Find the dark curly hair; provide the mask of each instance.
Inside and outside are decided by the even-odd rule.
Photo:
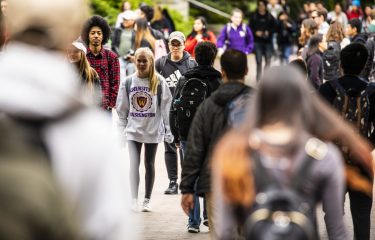
[[[102,44],[103,45],[107,43],[109,39],[111,31],[110,27],[108,23],[103,17],[96,15],[88,19],[84,25],[83,28],[81,35],[82,40],[87,44],[88,47],[89,43],[89,33],[92,27],[99,27],[102,31],[103,35],[103,39]]]

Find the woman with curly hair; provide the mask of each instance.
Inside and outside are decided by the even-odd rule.
[[[323,44],[326,44],[326,50],[323,52],[324,80],[328,81],[336,79],[341,76],[340,67],[340,51],[351,42],[349,39],[345,38],[344,30],[341,23],[337,21],[332,21],[326,35],[326,42]]]
[[[263,170],[283,187],[291,186],[290,179],[301,171],[306,173],[302,181],[303,190],[299,190],[302,201],[309,204],[304,206],[306,216],[313,225],[317,226],[315,214],[317,203],[322,202],[329,239],[334,240],[348,239],[343,218],[343,205],[345,186],[344,163],[338,148],[330,142],[337,140],[346,145],[358,162],[366,166],[368,171],[372,171],[372,166],[371,146],[355,132],[355,130],[321,100],[315,93],[311,94],[309,87],[299,71],[290,67],[276,67],[268,70],[262,80],[248,109],[247,118],[239,128],[231,131],[225,135],[217,145],[212,158],[214,197],[219,213],[216,229],[220,229],[218,239],[233,239],[233,232],[238,227],[245,227],[245,222],[261,202],[261,195],[267,194],[265,186],[261,184],[264,179]],[[318,239],[318,230],[314,226],[312,233],[315,237],[308,239]],[[307,171],[301,169],[308,165]],[[369,190],[373,189],[370,184]]]
[[[120,79],[120,70],[118,57],[115,53],[103,47],[108,42],[110,34],[110,28],[107,21],[100,16],[94,16],[86,21],[82,31],[81,37],[88,47],[88,50],[86,56],[91,66],[95,69],[99,76],[101,85],[102,95],[102,107],[110,113],[115,106]]]
[[[307,46],[311,37],[317,34],[318,34],[318,26],[314,20],[310,18],[303,20],[300,30],[300,36],[298,39],[299,45],[302,46],[299,50],[298,52],[305,60]]]
[[[190,53],[190,55],[194,58],[195,56],[194,49],[197,44],[202,41],[209,41],[215,44],[216,46],[216,38],[213,32],[207,30],[207,23],[206,19],[202,16],[198,16],[194,21],[193,29],[192,31],[187,37],[185,45],[185,50]]]

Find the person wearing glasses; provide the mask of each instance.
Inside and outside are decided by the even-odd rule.
[[[170,51],[168,55],[162,57],[156,60],[155,67],[157,72],[164,77],[170,90],[172,95],[173,95],[179,80],[188,70],[198,65],[188,52],[184,50],[185,46],[186,39],[183,33],[178,31],[176,31],[171,33],[168,39],[168,43]],[[165,161],[169,179],[170,183],[164,194],[178,194],[178,185],[177,181],[178,177],[178,169],[177,148],[174,143],[169,143],[165,142]],[[182,155],[180,151],[180,160]]]
[[[325,8],[321,8],[323,9],[318,9],[312,12],[311,17],[316,23],[318,26],[318,33],[324,35],[328,32],[329,26],[329,25],[326,21],[328,12],[327,11]]]

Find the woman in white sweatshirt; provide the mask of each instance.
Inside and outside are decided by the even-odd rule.
[[[139,181],[139,175],[140,155],[143,144],[145,147],[145,166],[146,170],[145,177],[145,196],[142,208],[142,211],[147,212],[151,210],[149,205],[155,177],[155,169],[154,164],[158,143],[163,141],[172,142],[173,136],[170,131],[169,118],[169,113],[172,97],[164,78],[155,71],[154,57],[152,51],[148,48],[139,48],[135,53],[135,58],[136,72],[132,75],[126,78],[121,84],[119,90],[116,109],[119,117],[119,128],[126,137],[128,143],[130,158],[130,178],[133,203],[133,209],[137,210],[137,205]]]

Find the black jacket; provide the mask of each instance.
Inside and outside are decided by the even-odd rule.
[[[352,95],[358,95],[368,86],[368,82],[364,79],[357,76],[349,75],[344,75],[337,80],[347,93],[349,93]],[[320,86],[319,91],[322,97],[331,105],[333,105],[336,96],[336,92],[329,82],[326,82]],[[375,93],[369,96],[370,107],[369,111],[369,120],[375,125]],[[356,164],[360,169],[361,174],[368,177],[372,179],[374,177],[369,175],[365,168],[360,165]],[[375,143],[375,131],[372,131],[371,136],[367,139],[374,145]]]
[[[368,37],[364,34],[359,34],[355,36],[354,36],[351,41],[351,43],[357,43],[366,44],[367,38]]]
[[[182,87],[187,80],[193,78],[197,78],[208,84],[209,88],[209,93],[208,97],[222,84],[221,73],[215,69],[211,66],[196,66],[184,74],[180,79],[177,84],[176,89],[173,96],[172,105],[175,100],[179,98],[181,93]],[[188,136],[187,136],[180,132],[175,123],[176,120],[172,110],[173,110],[173,106],[171,106],[170,120],[171,130],[174,137],[175,141],[186,141]]]
[[[264,15],[259,14],[258,10],[257,12],[254,12],[250,18],[249,23],[249,25],[252,31],[254,38],[254,42],[261,43],[272,43],[272,36],[276,29],[276,21],[274,17],[267,11]],[[266,35],[259,37],[256,34],[257,31],[261,31],[263,32],[268,31],[268,35]]]
[[[176,87],[179,80],[182,76],[184,74],[190,69],[191,69],[196,66],[197,66],[197,64],[194,59],[192,59],[190,54],[188,52],[184,51],[183,56],[181,60],[177,62],[172,61],[171,58],[171,53],[156,60],[155,63],[155,67],[157,72],[164,77],[170,90],[173,96]]]
[[[227,116],[224,114],[227,103],[231,101],[235,97],[239,95],[244,88],[248,88],[250,90],[251,88],[239,82],[230,82],[221,85],[216,91],[199,106],[192,123],[188,138],[184,160],[182,162],[182,172],[180,188],[182,193],[194,193],[194,185],[196,180],[198,179],[196,194],[202,195],[211,191],[211,171],[209,168],[209,161],[214,147],[218,140],[226,131]]]

